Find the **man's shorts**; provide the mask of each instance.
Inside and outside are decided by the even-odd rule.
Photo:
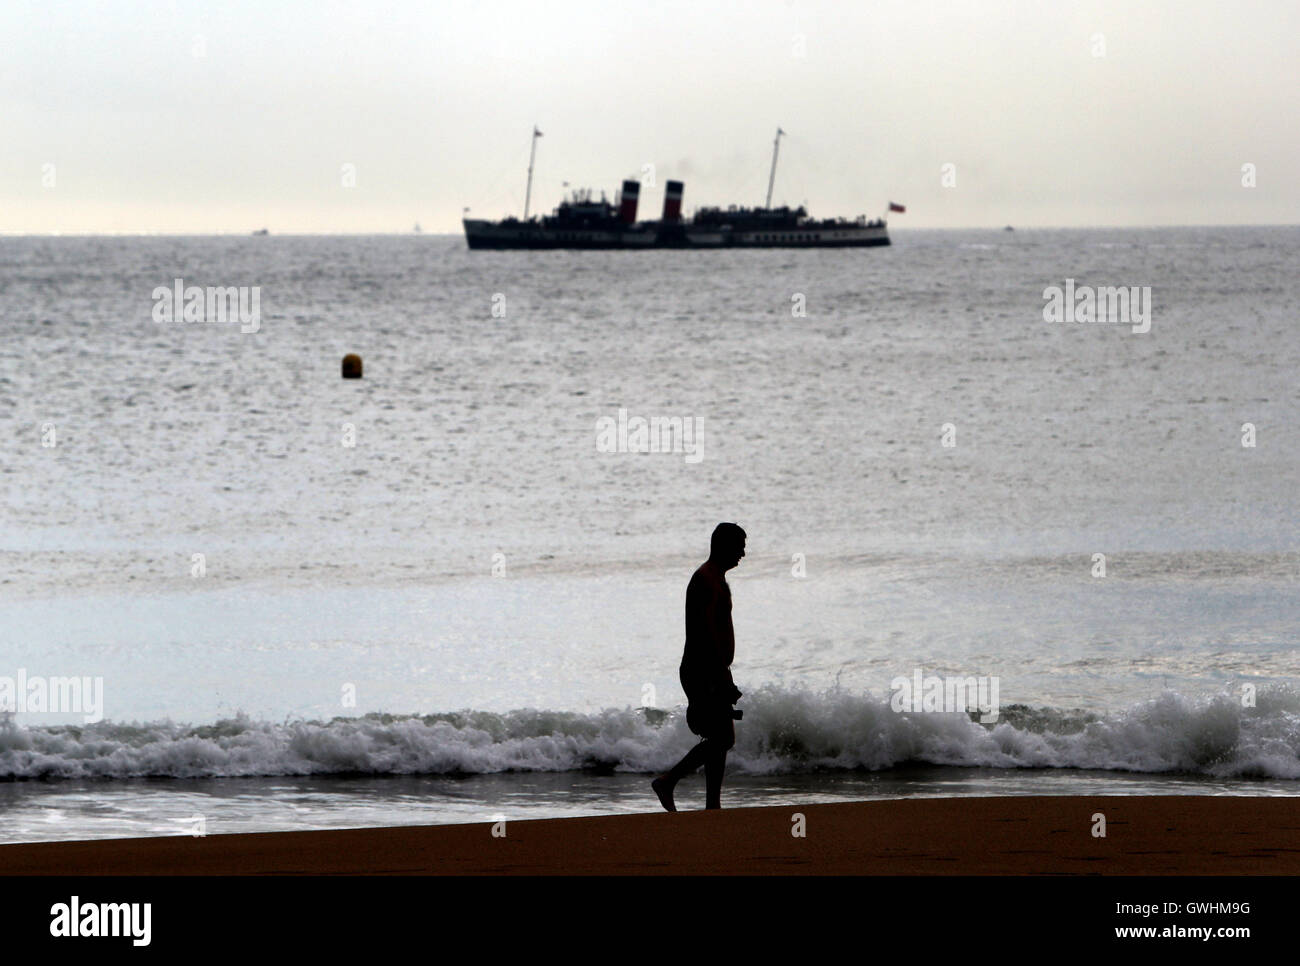
[[[734,731],[731,704],[717,695],[716,690],[681,668],[678,675],[688,699],[687,724],[692,733],[707,738],[715,735],[733,739]]]
[[[732,713],[730,705],[719,705],[715,702],[701,702],[688,703],[687,714],[687,724],[691,732],[704,738],[717,737],[734,738]]]

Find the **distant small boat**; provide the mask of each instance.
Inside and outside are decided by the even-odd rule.
[[[422,231],[420,224],[418,222],[414,224],[413,232],[417,234],[421,233]]]
[[[1009,225],[1005,226],[1004,231],[1014,231],[1013,227]]]
[[[269,235],[269,231],[267,228],[263,228],[254,231],[251,233],[255,236],[264,236]]]

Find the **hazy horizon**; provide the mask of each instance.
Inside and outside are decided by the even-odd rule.
[[[878,216],[891,200],[908,206],[893,228],[1053,228],[1288,225],[1300,222],[1300,187],[1290,175],[1300,155],[1300,130],[1288,123],[1300,75],[1292,48],[1300,9],[1284,3],[1157,2],[1136,10],[1110,1],[1047,9],[1016,1],[910,6],[794,2],[636,5],[486,3],[469,9],[399,0],[378,6],[240,1],[218,9],[174,3],[15,5],[0,13],[8,53],[0,69],[7,152],[0,166],[0,234],[244,234],[264,227],[276,234],[402,234],[418,223],[428,234],[458,234],[463,210],[487,219],[522,213],[531,131],[539,127],[531,212],[549,212],[569,185],[614,195],[622,178],[642,179],[640,218],[657,217],[667,178],[685,181],[685,207],[763,203],[775,130],[784,129],[773,204],[806,205],[814,216]]]
[[[1142,225],[1031,225],[901,226],[892,223],[889,227],[891,237],[912,232],[965,232],[1002,231],[1009,227],[1018,231],[1137,231],[1150,230],[1298,228],[1300,223],[1221,223]],[[56,230],[43,232],[0,232],[0,237],[15,238],[60,237],[239,237],[259,234],[259,230],[183,231],[117,231],[81,232]],[[365,231],[284,231],[267,233],[280,238],[305,237],[374,237],[425,236],[431,238],[446,238],[463,239],[463,228],[444,231],[383,230]]]

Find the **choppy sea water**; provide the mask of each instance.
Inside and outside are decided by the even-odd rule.
[[[748,529],[748,555],[733,575],[738,683],[747,692],[726,800],[736,804],[933,794],[1296,793],[1300,767],[1298,471],[1300,228],[901,232],[887,251],[471,253],[452,237],[0,238],[0,562],[0,676],[102,678],[102,717],[22,711],[0,725],[1,841],[162,833],[204,814],[209,832],[650,810],[644,779],[689,748],[677,678],[685,584],[721,518]],[[999,720],[890,709],[891,681],[915,673],[999,679]],[[1151,328],[1043,321],[1045,287],[1150,286]],[[260,326],[153,321],[155,288],[185,284],[260,287]],[[599,452],[596,427],[619,412],[698,421],[700,454]],[[345,352],[364,356],[364,380],[339,379]]]

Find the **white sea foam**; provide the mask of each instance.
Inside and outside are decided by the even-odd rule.
[[[987,727],[961,713],[895,713],[884,695],[763,688],[749,695],[729,765],[743,774],[782,774],[831,770],[879,770],[913,762],[966,767],[1106,769],[1150,773],[1188,773],[1214,777],[1300,779],[1300,694],[1286,688],[1260,692],[1257,707],[1245,708],[1229,694],[1193,699],[1170,692],[1112,715],[1011,705],[996,726]],[[665,768],[693,742],[681,714],[628,709],[582,714],[527,710],[498,713],[475,711],[417,717],[380,716],[279,724],[238,717],[198,728],[170,722],[24,728],[7,719],[0,726],[0,778],[105,778],[360,774],[455,774],[602,769],[649,773]]]

